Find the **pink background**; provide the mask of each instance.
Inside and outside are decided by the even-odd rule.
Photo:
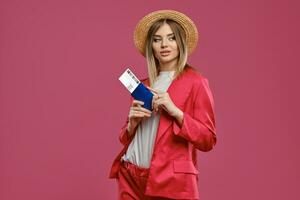
[[[33,200],[76,200],[117,199],[117,186],[115,180],[108,179],[108,174],[112,161],[121,148],[118,138],[118,133],[128,113],[129,105],[129,95],[118,80],[119,76],[129,65],[139,78],[146,77],[146,62],[135,48],[132,40],[134,27],[139,19],[149,12],[160,9],[173,9],[184,12],[194,20],[199,29],[200,37],[198,48],[190,58],[189,63],[199,68],[208,79],[215,98],[218,141],[215,149],[207,153],[199,153],[200,196],[202,200],[281,200],[285,199],[296,200],[300,199],[299,190],[300,179],[299,142],[299,128],[295,126],[299,121],[299,34],[299,1],[278,0],[154,1],[109,1],[83,0],[79,1],[63,0],[42,1],[36,0],[1,0],[0,5],[0,200],[28,199]]]

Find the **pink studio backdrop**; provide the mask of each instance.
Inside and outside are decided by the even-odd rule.
[[[258,0],[174,1],[105,1],[87,0],[75,1],[59,0],[49,1],[27,0],[2,0],[0,4],[0,200],[28,199],[33,200],[90,200],[103,199],[112,200],[117,198],[117,186],[115,180],[108,179],[108,174],[112,161],[121,148],[118,138],[119,131],[128,113],[129,105],[129,95],[118,80],[119,76],[129,65],[139,78],[146,77],[146,62],[135,48],[132,40],[134,27],[139,19],[149,12],[160,9],[173,9],[184,12],[194,20],[199,29],[200,37],[198,48],[190,58],[189,63],[197,67],[208,79],[215,99],[218,141],[215,149],[207,153],[199,152],[199,185],[201,200],[284,200],[300,200],[299,189],[300,180],[299,143],[300,138],[299,129],[295,127],[299,120],[299,83],[298,79],[299,67],[299,1]]]

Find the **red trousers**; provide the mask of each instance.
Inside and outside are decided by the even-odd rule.
[[[144,194],[146,189],[146,185],[149,172],[149,170],[145,168],[142,168],[129,162],[123,161],[121,167],[119,171],[118,185],[119,189],[119,199],[122,200],[166,200],[169,198],[157,197],[153,197],[145,196]]]
[[[119,199],[122,200],[167,200],[170,198],[157,197],[153,197],[145,196],[144,194],[146,186],[149,170],[145,168],[141,168],[135,165],[125,161],[123,161],[121,167],[119,171],[118,183],[119,191]]]

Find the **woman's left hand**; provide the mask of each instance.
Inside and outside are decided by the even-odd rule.
[[[176,118],[181,117],[182,113],[182,111],[174,104],[169,95],[168,92],[160,92],[156,90],[149,87],[147,88],[152,91],[154,95],[153,97],[152,104],[154,112],[157,112],[163,109],[171,116]]]

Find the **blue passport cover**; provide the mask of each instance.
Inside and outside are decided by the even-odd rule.
[[[135,100],[143,101],[144,103],[143,107],[151,111],[152,111],[152,102],[153,94],[143,83],[139,83],[139,85],[137,87],[131,94]]]

